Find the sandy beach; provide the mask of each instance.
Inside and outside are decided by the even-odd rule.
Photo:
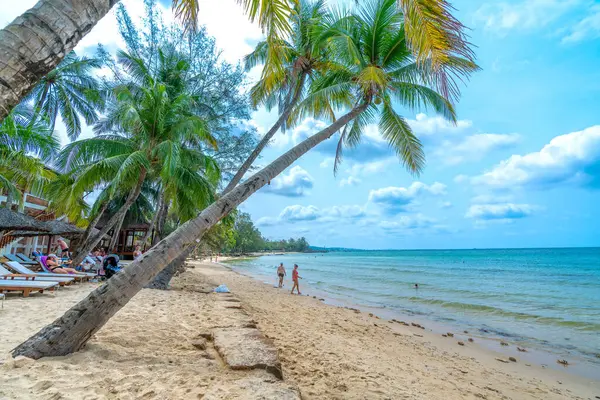
[[[225,399],[272,398],[339,399],[600,399],[600,383],[573,375],[568,372],[541,368],[518,359],[512,363],[505,354],[496,353],[468,341],[468,335],[455,333],[455,337],[444,337],[424,329],[378,318],[367,313],[325,304],[312,296],[295,296],[214,263],[190,262],[194,266],[173,281],[173,289],[168,291],[143,290],[89,341],[84,350],[70,356],[38,360],[11,360],[8,353],[11,349],[81,299],[93,288],[95,284],[81,284],[62,289],[55,295],[33,295],[29,298],[9,297],[0,313],[0,399],[138,399],[179,399],[184,398]],[[197,339],[208,332],[224,331],[239,323],[257,328],[278,353],[284,380],[265,370],[232,370],[223,359],[216,335],[214,344],[198,346]],[[209,292],[217,284],[227,284],[232,296]],[[244,341],[232,345],[244,347]]]

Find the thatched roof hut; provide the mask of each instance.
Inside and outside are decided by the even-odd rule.
[[[40,231],[48,232],[49,228],[45,222],[39,221],[25,214],[19,213],[6,208],[0,208],[0,231],[8,231],[21,230],[34,231],[38,236]]]
[[[37,236],[63,236],[68,237],[79,236],[83,234],[84,230],[72,224],[63,221],[57,220],[50,221],[40,222],[44,226],[46,230],[42,232],[26,231],[17,231],[12,233],[12,236],[16,237]]]

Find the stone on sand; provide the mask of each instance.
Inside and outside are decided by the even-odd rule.
[[[259,330],[250,328],[221,328],[214,330],[213,334],[215,347],[219,354],[230,368],[236,370],[263,369],[280,379],[283,379],[281,365],[276,348],[271,341],[264,337]]]

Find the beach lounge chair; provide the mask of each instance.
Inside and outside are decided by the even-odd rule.
[[[26,280],[50,282],[58,282],[60,286],[68,285],[75,281],[75,278],[69,277],[66,275],[63,277],[57,277],[41,276],[38,274],[15,274],[11,272],[5,268],[0,264],[0,279],[11,280]]]
[[[53,273],[51,269],[47,266],[47,262],[48,256],[41,256],[39,259],[39,264],[42,268],[44,272],[51,273]],[[78,272],[73,274],[80,276],[85,276],[89,278],[93,278],[97,275],[93,273],[80,272]],[[71,273],[68,275],[72,275]]]
[[[46,290],[53,291],[59,284],[58,282],[46,281],[18,280],[6,280],[0,279],[0,294],[10,291],[19,291],[23,293],[23,297],[28,297],[31,292],[38,292],[42,293]]]
[[[66,277],[73,278],[77,281],[86,281],[92,278],[93,276],[79,274],[64,274],[44,272],[34,272],[30,270],[21,264],[17,262],[10,261],[5,263],[9,268],[15,271],[20,274],[33,275],[38,275],[48,277]]]
[[[15,260],[10,260],[12,261],[16,261],[26,265],[28,264],[31,265],[38,265],[38,262],[26,256],[25,254],[21,253],[17,253],[14,255],[23,261]]]
[[[20,259],[20,258],[13,254],[5,254],[4,257],[8,259],[10,261],[18,262],[22,264],[29,265],[38,265],[38,263],[32,260],[30,261],[32,262],[26,262]]]

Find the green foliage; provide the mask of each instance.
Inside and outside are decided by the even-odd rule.
[[[33,120],[35,114],[26,103],[22,103],[13,109],[11,113],[0,123],[0,187],[5,190],[16,200],[21,199],[21,190],[30,191],[37,193],[41,192],[45,184],[56,176],[55,172],[46,167],[45,162],[51,159],[59,149],[60,144],[58,139],[48,127],[42,122]]]
[[[67,129],[67,135],[72,140],[77,139],[81,132],[81,116],[85,120],[86,124],[91,125],[97,120],[98,110],[102,109],[102,99],[98,90],[98,83],[92,74],[95,68],[99,68],[100,64],[98,60],[79,57],[73,52],[67,54],[61,63],[53,70],[41,79],[24,101],[32,101],[36,114],[32,117],[31,122],[37,122],[40,117],[48,124],[50,130],[54,130],[57,115],[60,113],[61,118]]]
[[[433,110],[452,122],[456,120],[454,106],[448,97],[439,91],[439,76],[433,66],[434,60],[421,60],[413,54],[405,35],[405,17],[397,6],[396,0],[370,0],[365,2],[353,13],[343,11],[334,13],[334,20],[329,23],[322,35],[327,38],[328,57],[331,61],[327,68],[317,70],[306,97],[299,105],[291,118],[295,124],[307,116],[314,116],[322,119],[335,120],[334,110],[346,109],[362,105],[367,107],[360,116],[346,126],[340,133],[334,168],[335,173],[342,158],[343,149],[355,147],[360,143],[367,124],[378,122],[381,133],[409,172],[419,175],[425,166],[425,158],[421,143],[405,120],[394,108],[399,106],[413,111],[427,109]],[[479,67],[469,58],[448,57],[443,64],[448,79],[465,79]]]
[[[293,251],[302,252],[308,250],[309,246],[307,241],[304,237],[297,239],[291,238],[288,240],[268,240],[264,238],[258,228],[254,226],[250,215],[242,212],[236,212],[214,226],[203,237],[203,244],[211,251],[215,252],[239,254],[244,253],[268,251]]]

